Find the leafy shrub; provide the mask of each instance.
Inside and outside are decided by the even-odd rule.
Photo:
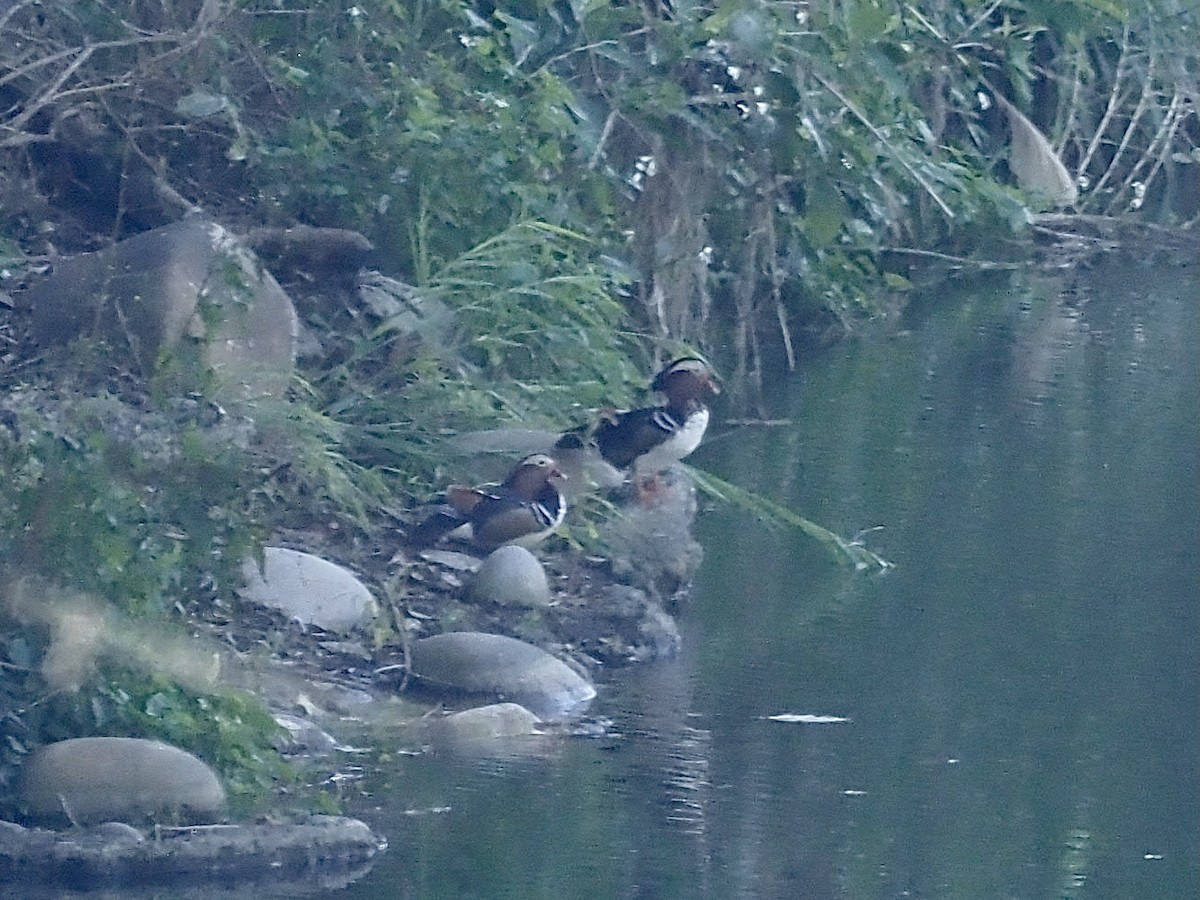
[[[18,562],[22,573],[42,575],[104,598],[132,614],[159,612],[204,583],[228,583],[232,567],[249,552],[260,533],[252,515],[254,469],[240,437],[223,429],[198,428],[195,423],[179,425],[160,414],[137,411],[114,395],[72,398],[70,394],[27,388],[13,391],[5,402],[7,427],[0,428],[0,458],[8,475],[0,497],[0,559]]]

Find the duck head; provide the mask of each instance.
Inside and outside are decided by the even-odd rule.
[[[665,395],[672,407],[681,407],[696,401],[703,402],[719,394],[720,389],[710,368],[706,362],[698,357],[688,356],[674,360],[657,374],[651,385],[652,389]]]
[[[557,488],[568,478],[558,467],[554,459],[545,454],[533,454],[520,461],[508,475],[503,485],[512,495],[529,501],[535,499],[547,484]]]

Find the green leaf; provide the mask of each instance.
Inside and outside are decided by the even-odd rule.
[[[755,516],[769,526],[796,528],[815,540],[840,564],[853,566],[856,571],[871,570],[882,573],[892,568],[892,564],[858,542],[849,541],[833,532],[758,494],[748,491],[709,473],[687,465],[688,470],[699,488],[711,496],[729,503]]]
[[[829,180],[822,178],[810,180],[806,190],[806,199],[803,220],[803,232],[816,247],[828,246],[836,240],[847,220],[848,212],[846,204],[840,193]]]
[[[201,91],[195,91],[177,100],[176,113],[193,118],[207,118],[230,110],[232,106],[226,96],[213,94]]]
[[[868,44],[878,39],[887,31],[892,20],[892,13],[876,0],[859,0],[850,4],[846,16],[846,25],[850,41],[859,45]]]

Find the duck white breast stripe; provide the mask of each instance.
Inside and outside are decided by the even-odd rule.
[[[709,419],[708,409],[700,409],[691,413],[681,427],[677,426],[662,443],[636,460],[634,464],[642,471],[654,471],[668,466],[685,458],[699,446],[706,430]],[[673,417],[665,416],[673,422]]]
[[[678,431],[681,427],[679,422],[665,407],[655,410],[652,421],[656,427],[669,434]]]
[[[553,511],[541,502],[532,502],[530,507],[539,524],[547,528],[552,528],[556,526],[561,522],[565,515],[565,504],[559,502]]]

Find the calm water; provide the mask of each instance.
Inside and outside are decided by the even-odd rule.
[[[1195,898],[1200,890],[1200,703],[1200,465],[1200,272],[1125,263],[1061,279],[1008,275],[946,287],[916,300],[899,334],[836,347],[804,362],[803,373],[775,386],[771,414],[794,419],[794,427],[748,428],[713,440],[694,459],[706,469],[780,501],[847,536],[858,533],[897,567],[884,577],[853,576],[832,566],[803,536],[767,531],[735,511],[710,510],[697,527],[707,553],[692,605],[682,617],[687,649],[677,662],[624,672],[604,686],[593,713],[613,718],[615,737],[566,741],[540,758],[477,765],[433,756],[397,759],[394,774],[353,810],[389,836],[391,849],[369,876],[339,898]],[[787,724],[766,718],[782,712],[846,717],[845,723]]]

